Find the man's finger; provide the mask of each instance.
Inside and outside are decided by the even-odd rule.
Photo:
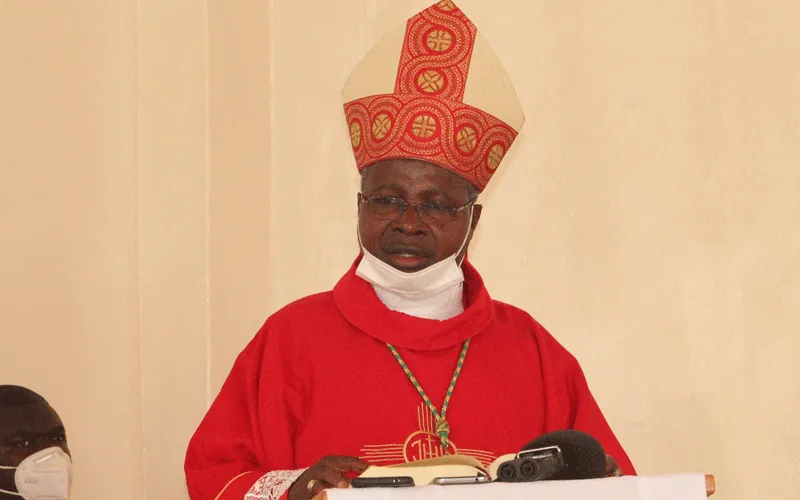
[[[333,485],[328,483],[325,479],[312,479],[305,485],[309,492],[309,498],[312,498],[324,490],[334,487]]]
[[[350,481],[344,476],[343,472],[332,468],[326,468],[322,470],[321,469],[319,477],[330,485],[330,487],[339,488],[345,488],[349,487]]]
[[[610,455],[606,454],[606,458],[605,475],[607,477],[618,477],[623,475],[621,470],[618,464],[614,458]]]
[[[329,457],[326,457],[325,461],[327,465],[336,470],[345,472],[350,471],[361,473],[365,471],[369,464],[358,458],[347,456],[333,456]]]

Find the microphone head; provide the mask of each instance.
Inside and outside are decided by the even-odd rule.
[[[574,479],[584,479],[601,478],[605,476],[605,470],[606,454],[601,444],[591,436],[583,432],[575,430],[562,430],[545,434],[523,447],[521,451],[529,450],[551,446],[557,446],[561,449],[565,467],[549,479],[555,480]]]

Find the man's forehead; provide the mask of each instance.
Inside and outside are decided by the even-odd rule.
[[[368,180],[378,184],[383,184],[426,181],[427,183],[443,189],[450,188],[469,188],[470,183],[450,170],[427,161],[411,159],[395,159],[379,162],[368,167]]]
[[[0,407],[0,440],[4,440],[20,432],[27,433],[43,433],[62,425],[61,421],[57,414],[47,403],[41,402],[37,402],[23,405],[4,407]]]

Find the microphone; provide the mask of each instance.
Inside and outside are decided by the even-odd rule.
[[[545,434],[524,446],[514,459],[504,463],[498,468],[497,481],[506,482],[529,482],[543,480],[585,479],[605,477],[606,454],[599,442],[588,434],[575,430],[562,430]]]

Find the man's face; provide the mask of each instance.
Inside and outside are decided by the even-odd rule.
[[[421,217],[413,207],[408,207],[402,215],[390,219],[372,217],[359,201],[359,228],[362,244],[366,250],[384,262],[404,272],[414,272],[425,268],[454,254],[466,239],[470,238],[480,218],[482,206],[477,205],[461,210],[449,220],[435,221],[427,217]],[[459,207],[469,203],[471,187],[468,182],[451,171],[427,162],[418,160],[399,159],[380,162],[369,167],[365,174],[362,190],[362,198],[383,197],[394,197],[409,203],[433,202],[452,207]],[[466,254],[467,244],[456,258],[461,259]],[[471,225],[469,211],[473,211]]]
[[[69,454],[63,423],[54,410],[46,402],[42,401],[18,406],[0,407],[0,465],[16,467],[27,457],[41,450],[55,446],[60,447],[65,453]],[[15,470],[5,470],[0,470],[0,489],[16,491],[14,478]]]

